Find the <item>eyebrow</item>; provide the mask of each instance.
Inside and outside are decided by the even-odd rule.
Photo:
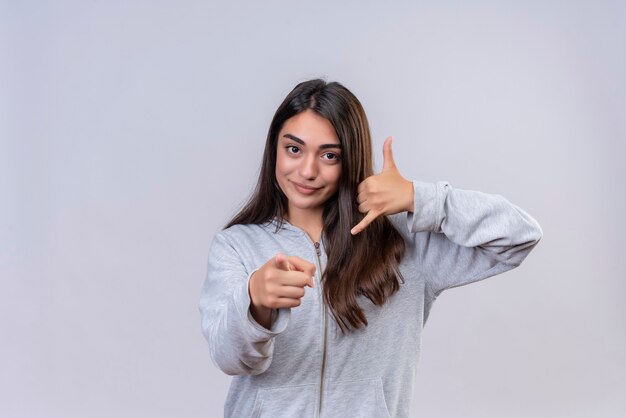
[[[282,136],[291,139],[296,142],[297,142],[302,145],[306,145],[304,141],[301,139],[291,134],[286,133]],[[323,149],[336,148],[341,150],[341,144],[323,144],[319,146],[319,149]]]

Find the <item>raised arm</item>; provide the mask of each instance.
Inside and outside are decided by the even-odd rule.
[[[409,237],[413,242],[411,253],[418,255],[423,270],[427,275],[426,288],[431,300],[445,289],[463,285],[495,275],[519,266],[542,237],[542,231],[539,225],[530,215],[501,196],[477,191],[454,189],[445,181],[434,183],[407,180],[400,173],[395,164],[391,145],[392,138],[388,137],[383,146],[384,167],[381,173],[368,177],[359,184],[357,192],[358,210],[366,215],[352,228],[351,233],[358,234],[379,216],[388,215],[401,230],[405,230],[400,213],[405,213]]]
[[[425,268],[434,273],[427,279],[428,289],[435,297],[444,290],[477,281],[503,272],[519,266],[542,237],[542,230],[535,219],[500,195],[452,188],[448,182],[442,181],[435,183],[413,181],[413,211],[406,212],[406,222],[410,233],[429,232],[431,234],[420,234],[415,247]]]

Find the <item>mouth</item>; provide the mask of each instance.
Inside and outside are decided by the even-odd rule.
[[[305,186],[298,183],[292,181],[297,191],[298,191],[303,194],[311,194],[320,189],[321,188],[316,188],[308,186]]]

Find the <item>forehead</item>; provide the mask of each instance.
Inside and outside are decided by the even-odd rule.
[[[331,143],[339,144],[340,142],[333,125],[325,118],[321,116],[311,109],[305,111],[297,114],[285,121],[279,135],[279,140],[290,140],[283,135],[290,134],[301,139],[307,144],[312,143],[312,144]]]

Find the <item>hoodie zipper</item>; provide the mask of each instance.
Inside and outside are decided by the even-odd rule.
[[[323,294],[321,286],[321,276],[322,278],[320,255],[321,257],[320,242],[314,242],[314,244],[317,256],[318,266],[320,278],[320,299],[322,308],[323,330],[323,345],[322,360],[320,377],[319,396],[317,416],[318,418],[321,417],[321,411],[323,399],[324,374],[325,370],[326,352],[327,326],[325,307],[323,298]]]

